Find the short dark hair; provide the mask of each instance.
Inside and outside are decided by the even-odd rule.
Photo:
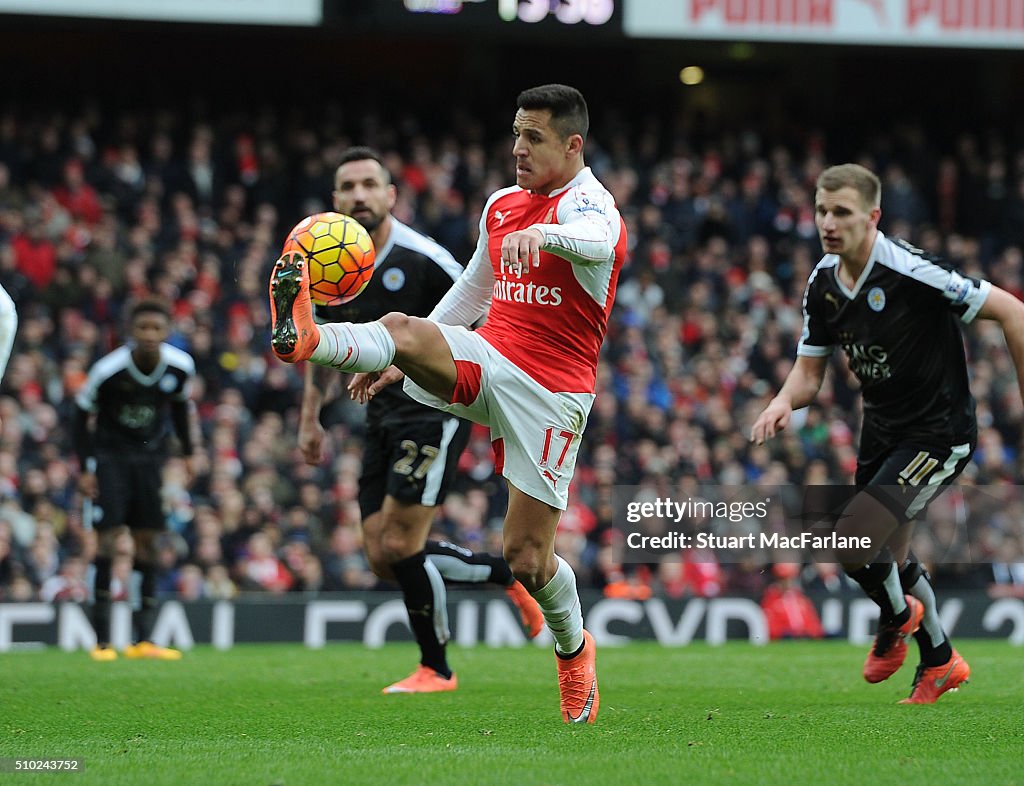
[[[574,134],[579,134],[586,140],[589,129],[589,115],[587,105],[582,93],[575,88],[560,84],[549,84],[526,89],[520,93],[517,100],[517,108],[528,110],[549,110],[551,114],[551,125],[565,138]]]
[[[380,167],[384,176],[385,184],[391,183],[391,174],[387,167],[384,163],[381,154],[373,148],[359,145],[350,147],[344,151],[341,155],[336,169],[345,164],[355,161],[371,160],[377,163]]]
[[[169,322],[171,318],[171,311],[169,306],[165,300],[155,297],[147,297],[138,301],[131,307],[129,315],[130,321],[134,321],[139,315],[147,313],[154,313],[163,315]]]
[[[850,163],[830,167],[823,171],[817,180],[816,187],[825,191],[833,192],[845,187],[852,187],[858,192],[864,205],[869,208],[879,207],[881,196],[881,184],[877,175],[861,165]]]

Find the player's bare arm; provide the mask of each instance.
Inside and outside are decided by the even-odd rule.
[[[752,428],[751,441],[759,446],[787,427],[791,419],[793,411],[809,405],[814,399],[822,384],[828,361],[827,357],[798,356],[782,388],[756,420]]]
[[[998,321],[1004,334],[1005,340],[1016,370],[1021,397],[1024,401],[1024,304],[1010,293],[993,284],[985,302],[978,313],[978,317]]]
[[[323,460],[323,442],[325,431],[320,423],[320,414],[323,404],[333,395],[338,375],[335,370],[309,363],[305,370],[302,402],[299,421],[298,444],[306,463],[315,466]]]

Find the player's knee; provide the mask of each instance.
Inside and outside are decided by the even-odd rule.
[[[407,354],[416,352],[417,344],[415,325],[415,320],[407,315],[399,312],[390,312],[380,319],[380,323],[386,328],[394,341],[397,355]]]

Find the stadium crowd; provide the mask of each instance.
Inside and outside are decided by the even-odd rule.
[[[81,109],[0,110],[0,281],[17,303],[21,327],[0,394],[0,600],[85,600],[96,537],[82,525],[70,431],[73,398],[92,362],[121,342],[127,305],[150,292],[173,304],[175,344],[195,357],[200,383],[194,391],[204,436],[199,479],[188,488],[180,461],[168,464],[164,494],[168,531],[161,541],[161,592],[186,599],[231,597],[240,592],[315,593],[377,586],[362,554],[356,493],[361,461],[362,409],[341,399],[329,408],[330,456],[318,469],[305,465],[295,443],[301,376],[270,354],[266,281],[287,229],[302,216],[328,208],[336,157],[350,143],[369,143],[384,152],[400,192],[395,216],[434,237],[464,262],[471,255],[484,196],[513,181],[510,137],[457,110],[439,133],[412,115],[326,113],[316,128],[269,109],[191,117],[170,111],[112,110],[88,101]],[[760,594],[772,579],[765,561],[738,554],[677,555],[659,564],[622,564],[621,525],[613,514],[615,489],[642,486],[666,497],[694,496],[711,487],[848,483],[854,467],[857,417],[853,384],[838,355],[821,397],[780,440],[755,449],[748,441],[750,424],[788,372],[800,330],[802,289],[820,254],[813,214],[814,178],[832,159],[828,132],[774,135],[748,127],[694,139],[664,123],[628,123],[609,115],[593,127],[586,160],[614,195],[629,227],[630,259],[622,274],[573,495],[559,529],[557,549],[587,585],[617,596]],[[882,230],[954,260],[959,267],[1024,298],[1024,144],[995,133],[966,133],[946,145],[911,123],[867,138],[857,158],[883,177]],[[975,460],[959,485],[979,487],[1001,502],[977,529],[957,526],[966,493],[949,491],[915,546],[939,583],[1024,597],[1024,503],[1015,492],[1024,477],[1024,416],[1011,363],[997,328],[977,323],[966,334],[981,432]],[[485,430],[477,429],[461,461],[459,491],[448,498],[435,529],[443,539],[498,553],[504,497]],[[811,563],[802,572],[803,586],[841,592],[846,585],[832,565]],[[115,585],[127,594],[131,578],[114,565]]]

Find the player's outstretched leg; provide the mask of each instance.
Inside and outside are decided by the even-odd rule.
[[[507,595],[518,610],[522,624],[530,638],[535,638],[543,631],[544,621],[539,605],[520,582],[514,578],[511,570],[504,558],[487,553],[474,551],[443,541],[427,540],[426,551],[428,558],[436,567],[446,581],[472,584],[493,583],[504,587]]]
[[[923,663],[918,666],[915,676],[911,694],[908,698],[901,700],[900,704],[933,704],[944,692],[957,690],[961,684],[967,683],[970,675],[970,667],[954,648],[948,662],[935,666],[927,666]]]
[[[880,621],[877,634],[872,647],[864,663],[863,672],[864,679],[870,683],[877,683],[886,680],[900,668],[904,662],[907,654],[907,640],[917,632],[922,620],[924,609],[920,601],[908,594],[905,599],[910,615],[902,624]]]
[[[270,281],[270,304],[272,316],[271,346],[277,357],[286,362],[293,363],[308,359],[319,342],[319,331],[313,319],[306,260],[297,252],[285,253],[275,264]]]
[[[392,364],[396,350],[393,339],[380,321],[356,324],[350,323],[329,323],[319,326],[314,321],[306,259],[296,251],[284,254],[275,264],[269,286],[272,319],[271,346],[276,356],[283,361],[293,363],[308,360],[314,363],[347,372],[361,372],[382,371]]]

